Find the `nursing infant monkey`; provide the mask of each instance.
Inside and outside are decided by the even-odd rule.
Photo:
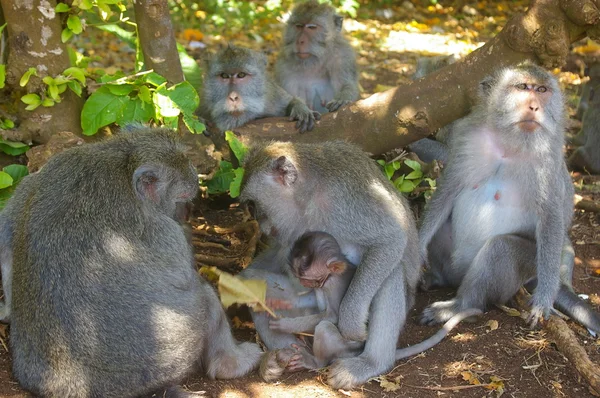
[[[270,329],[290,333],[314,333],[313,353],[295,346],[296,352],[290,351],[276,353],[279,357],[283,356],[287,358],[287,370],[305,369],[317,369],[326,366],[335,358],[350,354],[356,355],[362,347],[362,343],[345,342],[339,336],[337,340],[324,340],[337,333],[336,328],[341,301],[355,273],[355,267],[346,259],[334,237],[324,232],[307,232],[298,239],[292,248],[289,262],[291,271],[304,287],[315,289],[318,306],[322,312],[299,317],[274,319],[269,322]],[[462,320],[483,313],[478,309],[470,309],[458,314],[449,321],[432,337],[414,346],[396,350],[395,361],[421,353],[437,344]],[[289,301],[274,302],[273,309],[290,309]],[[277,376],[278,372],[271,368],[267,374],[269,378]]]
[[[180,223],[198,189],[197,173],[184,154],[174,134],[165,130],[142,128],[102,142],[70,149],[53,157],[38,173],[25,177],[0,215],[0,257],[5,298],[4,315],[11,323],[10,342],[14,376],[24,388],[41,397],[138,397],[178,383],[199,365],[210,378],[233,378],[245,375],[257,366],[262,352],[256,344],[237,342],[233,337],[223,309],[214,289],[196,273],[191,247]],[[170,388],[159,396],[185,397],[189,394],[177,388]]]
[[[467,308],[485,309],[488,304],[504,304],[525,284],[534,286],[530,321],[534,326],[541,317],[547,317],[554,306],[590,329],[600,333],[600,316],[572,291],[573,250],[568,236],[573,210],[573,186],[565,164],[563,152],[565,114],[562,94],[557,82],[546,70],[527,63],[503,70],[480,82],[480,103],[454,126],[450,147],[448,164],[424,215],[420,231],[421,257],[428,259],[429,268],[425,276],[425,287],[450,285],[459,288],[453,300],[437,302],[424,309],[421,322],[428,324],[441,323]]]

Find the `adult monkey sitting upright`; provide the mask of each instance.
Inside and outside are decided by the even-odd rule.
[[[542,316],[548,316],[554,305],[589,328],[600,332],[600,316],[573,293],[571,285],[572,271],[572,249],[568,236],[573,210],[573,186],[565,164],[563,153],[565,117],[563,97],[557,82],[546,70],[529,63],[505,69],[480,82],[480,103],[455,125],[450,142],[450,157],[438,187],[426,210],[420,231],[420,244],[423,258],[428,258],[430,267],[426,277],[426,286],[447,285],[458,287],[457,296],[451,300],[433,303],[423,311],[422,322],[430,324],[444,322],[462,310],[469,308],[485,309],[488,304],[501,304],[509,300],[524,283],[536,281],[537,285],[532,300],[531,323],[535,324]]]
[[[343,18],[335,13],[335,9],[329,5],[312,0],[295,6],[289,18],[284,35],[284,45],[279,54],[275,68],[276,78],[281,86],[293,95],[302,98],[310,108],[321,113],[329,111],[334,112],[343,106],[360,98],[356,57],[352,48],[342,34],[342,26]]]
[[[179,382],[199,364],[210,378],[233,378],[246,374],[258,364],[262,352],[256,344],[237,342],[233,337],[223,309],[213,288],[195,272],[192,252],[179,220],[181,213],[178,208],[193,199],[198,189],[197,173],[187,158],[173,133],[159,129],[141,129],[103,142],[70,149],[52,158],[41,171],[24,179],[0,216],[2,275],[4,287],[12,293],[12,301],[6,303],[12,311],[10,339],[14,376],[24,388],[42,397],[137,397]],[[185,397],[189,394],[170,387],[167,396]]]

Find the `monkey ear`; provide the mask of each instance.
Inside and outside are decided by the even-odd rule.
[[[272,171],[275,175],[276,181],[283,185],[290,186],[296,181],[298,177],[298,173],[297,169],[294,165],[289,159],[284,156],[280,156],[280,157],[273,161],[272,162]]]
[[[337,31],[341,31],[342,29],[343,21],[343,17],[340,15],[335,14],[334,17],[334,26],[335,26]]]
[[[132,181],[134,190],[139,199],[143,201],[149,199],[155,203],[159,203],[159,194],[158,190],[159,180],[159,171],[157,166],[151,165],[141,165],[133,172],[133,181]]]
[[[327,266],[330,272],[335,274],[339,274],[343,273],[346,269],[347,266],[345,262],[343,261],[338,260],[334,260],[327,264]]]

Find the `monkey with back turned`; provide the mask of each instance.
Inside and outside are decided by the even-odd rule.
[[[292,11],[287,23],[284,34],[284,43],[275,64],[275,75],[279,84],[292,95],[299,97],[312,109],[321,113],[334,111],[360,98],[356,57],[352,48],[342,34],[342,17],[336,14],[332,6],[312,0],[297,5]]]
[[[24,388],[42,397],[135,397],[177,384],[199,365],[210,378],[232,378],[244,375],[256,367],[262,352],[256,344],[237,342],[232,336],[229,324],[214,289],[196,273],[191,249],[180,222],[187,212],[180,210],[196,195],[198,187],[197,173],[185,155],[174,134],[163,129],[140,129],[103,142],[70,149],[52,158],[40,172],[24,178],[0,216],[2,272],[4,286],[11,279],[10,293],[11,347],[14,376]],[[167,396],[185,397],[184,391],[168,388]]]
[[[277,84],[266,72],[267,60],[265,55],[256,51],[232,45],[228,45],[217,53],[213,58],[207,61],[207,68],[204,81],[200,110],[201,116],[213,122],[220,131],[232,130],[258,118],[281,116],[289,116],[290,120],[297,120],[296,127],[300,132],[312,130],[316,121],[321,117],[317,111],[311,111],[301,99],[290,94]]]
[[[451,300],[437,302],[424,309],[421,322],[430,324],[443,322],[466,308],[485,309],[487,305],[505,303],[525,284],[535,284],[530,321],[533,325],[542,317],[547,317],[554,306],[594,331],[600,331],[600,316],[572,291],[573,252],[568,235],[573,209],[573,187],[562,153],[565,117],[562,93],[556,80],[539,66],[527,63],[504,69],[480,83],[480,101],[470,114],[456,124],[450,144],[449,160],[436,190],[425,212],[420,231],[421,256],[428,259],[429,265],[424,286],[447,285],[458,287],[457,296]]]

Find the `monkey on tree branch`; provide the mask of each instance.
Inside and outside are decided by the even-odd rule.
[[[569,51],[570,44],[587,36],[593,39],[600,39],[600,0],[532,0],[528,11],[514,16],[497,36],[462,60],[411,84],[397,87],[341,108],[335,113],[324,115],[313,131],[307,134],[298,134],[293,124],[282,118],[271,118],[254,121],[235,130],[247,145],[257,140],[272,139],[296,142],[318,142],[337,139],[345,139],[355,143],[368,152],[379,154],[394,148],[401,147],[426,136],[437,129],[467,114],[475,102],[478,82],[498,68],[517,64],[528,59],[547,67],[558,67],[564,64]]]

